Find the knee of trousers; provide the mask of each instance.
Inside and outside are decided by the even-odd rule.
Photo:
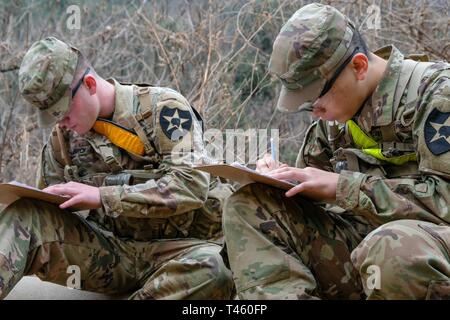
[[[253,183],[242,187],[227,198],[224,204],[223,215],[223,225],[236,222],[236,218],[245,220],[252,217],[257,211],[262,204],[269,212],[275,211],[279,211],[282,206],[276,198],[280,198],[285,193],[281,190],[257,183]]]
[[[218,298],[225,299],[230,299],[234,284],[231,271],[227,267],[221,254],[220,253],[220,247],[215,245],[211,245],[199,249],[196,254],[198,256],[197,260],[199,260],[207,275],[205,278],[211,288],[217,289],[217,294]]]
[[[47,202],[33,199],[25,198],[20,198],[9,205],[2,211],[7,214],[13,214],[16,216],[24,217],[31,216],[38,214],[42,214],[44,212],[49,211],[65,211],[61,209],[55,204],[52,204]]]
[[[366,290],[380,289],[384,297],[405,298],[425,298],[430,288],[437,282],[446,282],[445,286],[450,288],[446,275],[450,273],[449,248],[449,243],[439,235],[436,228],[449,228],[430,223],[416,220],[399,220],[384,224],[368,234],[352,253],[351,258],[352,262],[359,273]],[[395,296],[391,295],[393,291],[400,292],[406,292],[407,297],[399,295]]]
[[[21,228],[21,232],[30,231],[34,221],[38,218],[39,211],[39,206],[34,200],[23,198],[21,198],[11,204],[6,208],[5,208],[1,214],[0,220],[1,220],[3,225],[8,227],[15,228]]]
[[[419,254],[429,249],[432,250],[435,254],[439,254],[435,247],[436,235],[432,235],[433,231],[427,225],[436,226],[438,225],[416,220],[399,220],[384,224],[368,234],[354,250],[351,255],[352,261],[355,266],[360,269],[364,266],[368,266],[369,263],[378,264],[388,263],[390,260],[395,259],[398,266],[410,266],[414,264],[423,262]]]
[[[146,283],[140,297],[156,299],[166,298],[169,296],[177,297],[177,299],[184,298],[189,291],[190,298],[201,299],[231,299],[234,286],[231,271],[226,267],[220,252],[221,247],[214,244],[206,244],[195,248],[184,254],[178,258],[167,262],[157,274],[153,275],[152,279]],[[173,289],[177,293],[174,295]]]
[[[53,224],[57,225],[56,221],[59,221],[66,212],[57,207],[59,206],[36,200],[21,198],[4,209],[0,216],[0,221],[5,228],[5,230],[13,230],[15,235],[19,237],[23,240],[28,239],[39,242],[40,235],[43,227],[48,228],[52,228]]]
[[[40,206],[41,203],[28,199],[20,199],[11,204],[0,213],[0,253],[4,258],[3,264],[6,264],[8,270],[16,274],[20,273],[25,267],[29,251],[34,247],[39,245],[42,240],[40,229],[42,223],[39,219],[43,219],[45,215],[45,211],[44,207],[48,207],[48,204],[42,203],[42,209]],[[0,268],[2,264],[0,257]]]

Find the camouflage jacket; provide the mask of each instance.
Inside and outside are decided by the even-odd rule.
[[[394,139],[397,144],[407,144],[411,145],[418,161],[411,161],[403,165],[393,165],[365,154],[359,150],[347,133],[345,125],[340,125],[334,150],[329,140],[330,128],[326,121],[318,120],[309,128],[303,145],[298,156],[296,166],[301,167],[310,166],[339,173],[336,197],[336,204],[346,211],[363,217],[376,225],[398,219],[417,219],[440,223],[450,224],[449,204],[450,200],[450,113],[450,63],[438,62],[428,67],[420,80],[419,95],[415,103],[411,105],[405,105],[404,101],[409,85],[408,84],[397,109],[392,107],[398,80],[404,57],[393,45],[389,51],[388,67],[379,85],[352,120],[367,134],[379,143],[390,143],[394,141],[384,141],[382,129],[386,125],[394,129]],[[347,153],[356,157],[359,166],[358,170],[337,170],[336,165]]]
[[[159,238],[194,237],[207,236],[210,230],[201,235],[197,231],[193,232],[194,220],[199,219],[198,215],[203,209],[207,198],[210,179],[208,174],[192,169],[193,155],[202,155],[204,148],[202,140],[201,125],[195,116],[190,105],[185,98],[174,90],[158,87],[150,87],[150,94],[152,109],[152,117],[146,135],[154,148],[154,156],[150,158],[145,156],[141,157],[127,152],[111,143],[108,138],[91,130],[82,136],[72,131],[65,131],[64,134],[72,166],[64,166],[55,159],[51,142],[45,145],[42,152],[40,173],[38,177],[38,187],[43,187],[72,180],[99,186],[102,205],[101,209],[91,211],[88,218],[98,223],[104,228],[121,237],[143,240]],[[123,85],[114,80],[108,80],[115,84],[115,110],[111,121],[127,127],[127,118],[130,114],[137,115],[141,108],[136,85]],[[134,177],[134,183],[127,184],[105,185],[105,176],[114,177],[124,172],[131,172]]]

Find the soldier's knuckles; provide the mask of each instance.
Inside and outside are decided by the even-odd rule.
[[[258,160],[257,163],[257,167],[266,167],[266,163],[265,160]]]
[[[314,168],[308,167],[307,167],[303,169],[303,173],[309,175],[313,173],[314,172]]]

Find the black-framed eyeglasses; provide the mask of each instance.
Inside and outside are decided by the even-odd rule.
[[[358,51],[360,47],[356,47],[352,53],[336,70],[332,77],[326,83],[319,96],[319,98],[325,95],[331,88],[341,73],[351,60]]]
[[[89,73],[90,69],[90,67],[88,67],[82,76],[79,80],[75,87],[72,90],[72,98],[74,97],[77,91],[83,82],[85,76]]]

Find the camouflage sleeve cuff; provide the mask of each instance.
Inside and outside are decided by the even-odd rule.
[[[121,202],[121,194],[122,186],[108,186],[104,187],[99,187],[102,207],[106,215],[113,217],[116,217],[122,214],[123,210]]]
[[[359,172],[355,172],[343,170],[340,174],[337,185],[336,196],[336,204],[340,207],[346,210],[351,210],[357,207],[359,203],[359,198],[361,186],[363,182],[368,176]]]

